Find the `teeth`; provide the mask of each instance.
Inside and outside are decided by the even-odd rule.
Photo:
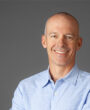
[[[61,54],[66,52],[59,51],[55,51],[58,53],[62,53]]]

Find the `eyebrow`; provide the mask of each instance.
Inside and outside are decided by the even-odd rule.
[[[59,34],[56,32],[53,32],[49,33],[49,35],[52,34]]]
[[[75,34],[73,33],[67,33],[64,35],[71,35],[75,36]],[[49,35],[54,34],[59,34],[56,32],[53,32],[49,33]]]
[[[67,33],[64,35],[71,35],[75,36],[75,34],[73,33]]]

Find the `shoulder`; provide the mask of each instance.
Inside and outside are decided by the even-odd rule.
[[[90,73],[82,70],[79,70],[79,74],[82,78],[87,79],[89,79],[90,77]]]
[[[40,84],[43,80],[47,74],[48,70],[43,70],[45,71],[42,71],[31,76],[20,81],[18,85],[20,87],[25,88],[23,89],[30,88],[34,87],[32,88],[40,86]]]
[[[45,76],[46,73],[47,75],[48,70],[44,70],[46,71],[43,71],[39,73],[33,75],[20,81],[17,87],[14,92],[14,96],[13,100],[17,103],[17,101],[22,102],[22,101],[23,98],[28,99],[26,98],[30,96],[31,97],[32,96],[34,91],[37,91],[37,88],[39,91],[41,86],[39,85],[42,84],[43,80]]]
[[[90,73],[82,70],[79,70],[79,74],[78,79],[81,83],[82,81],[82,84],[84,84],[89,87],[90,87]]]

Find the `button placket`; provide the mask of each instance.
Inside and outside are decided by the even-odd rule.
[[[53,92],[51,102],[51,110],[55,110],[56,101],[58,96],[58,90],[57,92],[58,88],[57,84],[56,83],[53,87]]]
[[[59,80],[61,81],[57,81],[54,87],[53,92],[51,104],[51,110],[55,110],[57,104],[57,100],[59,96],[60,97],[59,93],[60,95],[60,91],[59,91],[62,84],[63,80]]]

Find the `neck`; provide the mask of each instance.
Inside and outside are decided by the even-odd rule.
[[[65,77],[65,75],[67,75],[69,71],[73,68],[74,64],[72,65],[66,65],[62,66],[58,65],[60,66],[55,65],[51,65],[49,66],[50,70],[49,69],[51,77],[54,82],[56,82],[56,80],[60,80],[58,79]]]

